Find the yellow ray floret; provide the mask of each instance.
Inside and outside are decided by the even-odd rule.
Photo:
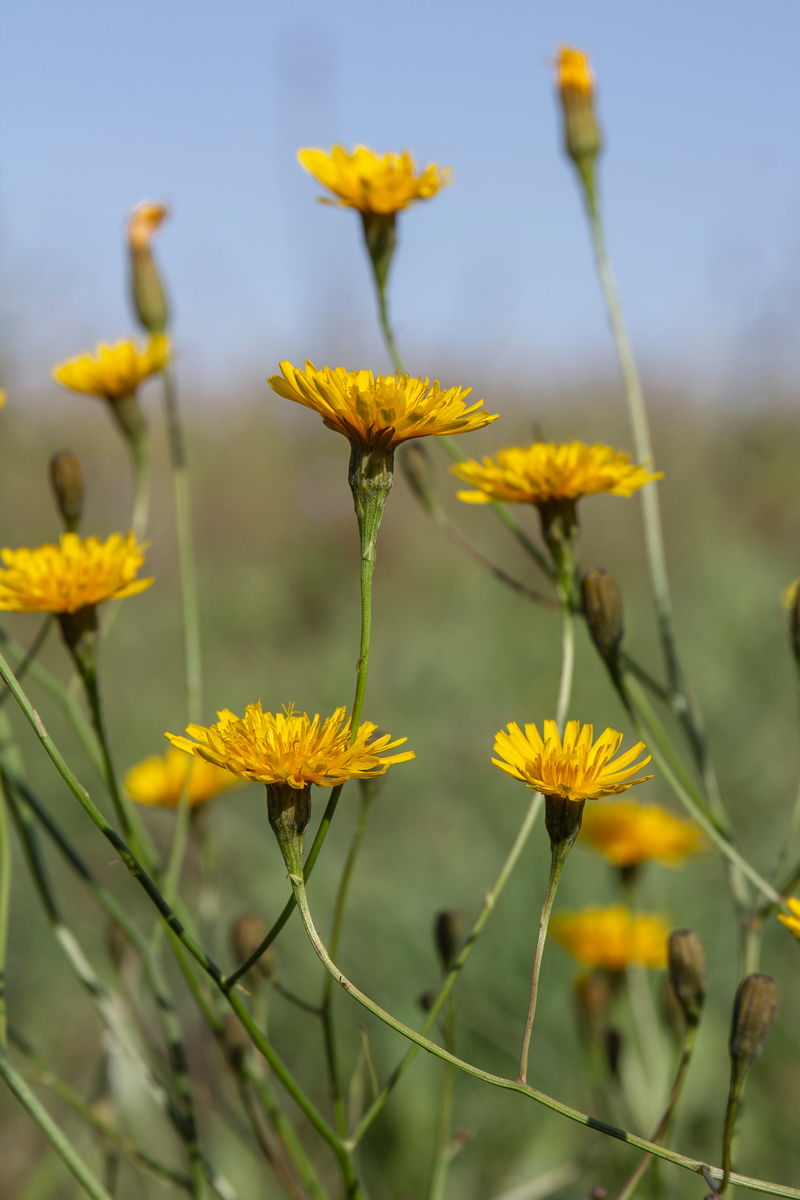
[[[102,343],[98,344],[94,357],[88,352],[58,365],[52,370],[52,377],[66,387],[76,391],[101,397],[112,401],[133,393],[142,382],[152,375],[162,370],[169,356],[170,347],[169,340],[165,335],[156,335],[151,338],[143,350],[139,350],[133,340],[121,341],[112,346]]]
[[[165,205],[149,201],[143,201],[133,209],[128,222],[127,231],[127,238],[130,246],[136,250],[142,250],[147,248],[153,236],[169,213],[169,209]]]
[[[59,545],[47,544],[35,549],[3,549],[0,554],[6,569],[0,569],[0,610],[24,612],[72,613],[108,600],[125,598],[143,591],[152,584],[153,578],[136,579],[137,572],[144,562],[144,546],[137,546],[134,535],[113,534],[105,543],[94,537],[83,540],[75,533],[64,533]]]
[[[467,406],[464,401],[472,389],[454,387],[443,391],[436,380],[431,387],[428,379],[405,376],[375,376],[369,371],[348,371],[343,368],[317,370],[308,360],[305,371],[294,368],[289,361],[280,363],[282,375],[274,375],[269,380],[270,385],[279,395],[318,412],[327,426],[343,434],[352,442],[369,447],[389,448],[409,439],[469,432],[485,426],[498,418],[480,410],[484,401]]]
[[[125,788],[131,799],[140,804],[174,808],[178,806],[190,771],[187,793],[189,803],[192,808],[202,805],[214,798],[222,791],[236,785],[238,781],[229,771],[201,759],[196,761],[181,750],[169,749],[163,758],[156,755],[149,757],[130,769],[125,780]]]
[[[778,915],[779,920],[787,926],[796,937],[800,938],[800,900],[796,897],[791,897],[787,901],[791,916],[780,913]]]
[[[318,149],[308,148],[298,151],[298,161],[337,197],[340,205],[353,208],[365,213],[390,214],[403,210],[411,203],[429,198],[451,182],[451,170],[431,164],[418,174],[413,159],[407,151],[401,155],[389,154],[379,157],[364,146],[356,146],[351,154],[340,145],[334,145],[329,153]],[[322,198],[327,204],[337,202]]]
[[[693,821],[680,818],[656,805],[644,806],[629,802],[598,804],[584,813],[579,837],[601,853],[612,864],[619,867],[631,866],[649,860],[656,860],[668,864],[674,864],[704,848],[703,833]]]
[[[242,778],[266,784],[286,785],[299,790],[313,783],[320,787],[332,787],[352,778],[371,778],[385,773],[389,766],[416,757],[412,751],[386,757],[386,752],[403,744],[407,738],[392,741],[389,734],[370,741],[377,727],[369,722],[362,723],[351,746],[349,724],[344,706],[321,724],[318,714],[311,720],[306,713],[296,713],[291,706],[277,714],[264,712],[260,703],[247,705],[243,720],[226,709],[218,713],[219,722],[209,728],[191,724],[186,730],[196,741],[170,734],[165,735],[174,746],[225,769]]]
[[[568,721],[562,743],[555,721],[548,720],[544,722],[544,737],[541,737],[535,724],[527,724],[522,731],[516,723],[508,724],[507,730],[497,733],[494,750],[501,757],[492,759],[493,764],[537,791],[575,801],[598,798],[623,792],[635,785],[653,777],[630,778],[650,761],[650,755],[638,762],[633,762],[645,748],[641,741],[614,761],[613,757],[622,742],[622,734],[608,728],[593,744],[593,726],[588,724],[581,727],[579,721]]]
[[[630,965],[637,964],[661,970],[666,966],[670,927],[662,917],[649,914],[633,915],[623,905],[606,908],[589,908],[579,913],[560,912],[554,915],[550,924],[550,934],[585,968],[621,971]]]
[[[590,66],[589,57],[586,53],[575,48],[562,45],[558,47],[557,68],[557,85],[560,92],[573,91],[589,96],[594,92],[594,76]]]
[[[476,487],[477,491],[459,491],[458,498],[466,502],[483,504],[498,500],[513,503],[545,504],[551,501],[574,500],[589,494],[604,493],[627,497],[646,483],[662,478],[662,473],[651,472],[646,464],[638,466],[631,464],[630,455],[599,444],[590,446],[577,442],[558,445],[538,441],[527,447],[508,447],[498,452],[496,459],[485,457],[481,463],[473,460],[454,465],[451,470],[459,479]]]

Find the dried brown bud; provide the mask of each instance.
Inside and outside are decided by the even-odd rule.
[[[232,923],[230,933],[233,952],[237,962],[244,962],[261,945],[268,932],[266,925],[258,915],[253,913],[243,913]],[[274,946],[270,946],[260,957],[251,969],[268,979],[274,974],[277,960],[277,953]]]
[[[586,1041],[590,1043],[598,1043],[602,1038],[612,1000],[612,990],[608,976],[604,973],[590,973],[579,976],[574,982],[574,991],[580,1029]]]
[[[777,982],[772,977],[762,974],[751,974],[742,981],[735,998],[730,1039],[730,1052],[734,1070],[747,1071],[763,1053],[765,1042],[775,1020],[778,998]]]
[[[50,461],[50,478],[57,505],[67,531],[75,532],[79,525],[83,511],[84,491],[83,475],[79,460],[69,449],[55,452]]]
[[[589,1192],[589,1200],[607,1200],[608,1194],[608,1190],[602,1186],[596,1186]]]
[[[226,1048],[232,1057],[239,1059],[244,1055],[250,1045],[250,1038],[240,1019],[236,1014],[231,1012],[225,1015],[223,1019],[223,1037]]]
[[[464,941],[465,929],[465,918],[459,910],[443,910],[436,917],[434,928],[435,941],[444,970],[449,971],[457,958]]]
[[[614,576],[606,569],[594,569],[585,576],[583,582],[583,593],[584,609],[590,634],[599,652],[605,661],[611,665],[615,664],[624,632],[622,595]]]
[[[429,453],[419,440],[410,440],[402,449],[399,456],[402,471],[411,489],[428,514],[432,515],[437,508],[434,465]]]
[[[677,930],[672,932],[669,939],[669,978],[688,1025],[695,1026],[699,1023],[705,998],[706,957],[702,943],[698,935],[692,930]]]
[[[430,1012],[436,1000],[438,993],[436,989],[431,989],[418,996],[417,1003],[422,1011],[426,1013]]]

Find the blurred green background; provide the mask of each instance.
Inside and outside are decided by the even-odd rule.
[[[359,986],[408,1024],[421,1020],[416,999],[439,979],[431,926],[439,908],[461,908],[471,924],[524,815],[529,793],[490,764],[493,736],[510,720],[539,722],[554,713],[560,650],[558,617],[503,588],[452,546],[420,510],[398,472],[379,541],[372,656],[364,716],[408,742],[417,759],[391,771],[376,807],[351,893],[340,961]],[[654,388],[653,420],[677,623],[687,670],[704,712],[722,788],[749,858],[769,872],[781,847],[798,776],[797,686],[779,593],[800,572],[799,423],[794,407],[778,402],[735,411],[698,407],[680,389]],[[357,536],[346,474],[348,447],[312,414],[278,399],[261,381],[237,396],[183,395],[192,469],[204,641],[205,720],[258,699],[271,710],[287,703],[324,715],[352,699],[359,619]],[[157,581],[147,593],[125,602],[105,646],[102,672],[114,750],[120,770],[165,747],[163,732],[184,727],[182,641],[173,512],[158,384],[144,390],[155,460],[149,565]],[[527,1185],[567,1163],[557,1195],[584,1198],[595,1184],[617,1187],[636,1161],[634,1153],[523,1100],[458,1076],[454,1121],[467,1140],[453,1164],[447,1195],[454,1200],[525,1200],[545,1193]],[[125,450],[100,402],[64,393],[58,410],[10,401],[0,416],[0,516],[3,546],[36,545],[59,534],[46,476],[49,455],[67,445],[82,457],[88,492],[84,532],[105,535],[126,525],[131,491]],[[678,871],[651,866],[642,878],[641,905],[698,930],[708,950],[710,992],[697,1052],[669,1144],[717,1163],[728,1076],[727,1031],[737,976],[735,927],[719,857],[711,851]],[[490,1071],[515,1076],[548,854],[543,827],[538,827],[456,990],[457,1052]],[[96,1093],[104,1056],[101,1026],[53,940],[16,845],[7,995],[12,1023],[89,1099]],[[763,969],[778,978],[781,994],[777,1023],[750,1082],[735,1147],[739,1171],[799,1186],[800,944],[774,919],[764,933]],[[267,820],[262,788],[251,786],[215,801],[206,817],[218,858],[221,917],[203,925],[206,941],[225,967],[233,966],[226,929],[244,908],[274,919],[289,891]],[[460,443],[472,455],[529,439],[535,422],[548,438],[630,443],[618,389],[591,379],[572,390],[500,392],[453,370],[447,382],[472,383],[502,420]],[[363,1144],[361,1159],[371,1200],[410,1200],[427,1194],[441,1068],[421,1053]],[[582,502],[581,566],[611,568],[626,597],[626,646],[660,675],[638,501],[595,496]],[[173,971],[209,1154],[246,1200],[282,1194],[237,1130],[235,1092],[177,974]],[[599,1112],[587,1075],[571,999],[576,966],[554,943],[546,951],[530,1076],[533,1084],[586,1111]],[[139,893],[60,780],[10,703],[30,779],[95,869],[146,929],[152,917]],[[27,1200],[75,1196],[76,1186],[5,1090],[0,1091],[0,1197]],[[269,1021],[279,1051],[327,1113],[322,1043],[317,1021],[273,997]],[[432,444],[444,505],[478,545],[508,570],[535,585],[535,570],[489,512],[459,505],[444,455]],[[102,915],[58,859],[47,853],[64,911],[103,980],[115,989]],[[581,627],[571,717],[632,732]],[[336,882],[357,814],[357,790],[348,787],[309,890],[317,924],[326,937]],[[580,844],[565,871],[557,908],[609,903],[619,896],[612,869]],[[336,996],[348,1073],[366,1028],[382,1079],[405,1046],[342,994]],[[120,1073],[117,1083],[123,1126],[165,1161],[182,1161],[164,1120]],[[278,941],[280,980],[306,997],[320,995],[322,972],[295,918]],[[109,810],[101,785],[51,700],[29,684],[44,722],[96,800]],[[662,1164],[640,1192],[699,1197],[702,1181]],[[96,1166],[101,1154],[66,1108],[44,1091],[46,1102]],[[333,1162],[286,1100],[320,1169],[338,1189]],[[162,1194],[123,1165],[119,1195],[125,1200]],[[24,643],[33,639],[39,619],[4,614],[3,626]],[[55,634],[41,658],[62,680],[70,673]],[[198,862],[192,851],[184,874],[184,895],[197,905]],[[145,814],[159,844],[167,846],[173,815]],[[675,807],[658,776],[638,797]],[[664,975],[651,979],[657,1003]],[[535,532],[535,513],[520,513]]]

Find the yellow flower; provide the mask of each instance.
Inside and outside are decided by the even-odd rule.
[[[83,541],[76,533],[64,533],[58,546],[47,544],[35,549],[3,549],[0,554],[6,569],[0,569],[0,610],[23,612],[72,613],[108,600],[125,598],[143,591],[152,584],[153,578],[137,579],[135,575],[144,562],[144,546],[138,546],[133,535],[114,534],[104,543],[92,536]]]
[[[483,462],[469,461],[454,465],[450,471],[460,479],[476,487],[478,491],[460,491],[457,496],[461,501],[483,504],[497,501],[543,505],[553,501],[574,501],[585,495],[603,493],[627,497],[646,483],[662,478],[662,474],[649,471],[647,465],[631,465],[629,454],[614,451],[611,447],[597,444],[590,447],[578,441],[559,445],[537,442],[527,447],[509,447],[498,452],[496,461],[485,457]]]
[[[703,848],[702,832],[693,821],[679,818],[656,805],[642,806],[627,801],[597,805],[585,812],[579,836],[597,850],[612,864],[619,867],[631,866],[649,860],[657,860],[670,865]]]
[[[112,402],[133,393],[144,380],[163,369],[170,352],[169,339],[163,335],[156,335],[150,339],[144,350],[139,351],[132,340],[121,341],[113,346],[99,343],[94,357],[88,352],[58,365],[52,371],[52,378],[70,389],[104,398]]]
[[[359,727],[355,741],[350,746],[350,724],[343,706],[320,725],[319,714],[311,720],[306,713],[297,714],[291,705],[279,714],[265,713],[260,703],[247,705],[243,720],[228,710],[219,711],[219,722],[209,728],[191,724],[186,730],[196,741],[170,734],[165,735],[175,747],[226,769],[239,777],[268,785],[279,784],[301,791],[313,783],[320,787],[332,787],[352,778],[372,778],[385,773],[389,766],[416,757],[411,751],[388,757],[382,755],[407,741],[404,737],[393,742],[387,734],[369,742],[377,727],[368,721]]]
[[[191,772],[188,785],[188,802],[193,809],[215,798],[221,791],[236,785],[237,781],[228,771],[202,760],[193,763],[189,756],[177,749],[169,749],[163,758],[156,755],[149,757],[130,769],[125,780],[126,791],[136,803],[154,806],[177,807],[182,796],[187,774],[191,765]]]
[[[455,387],[442,391],[437,381],[431,387],[428,379],[405,376],[375,376],[369,371],[348,371],[343,368],[317,370],[308,360],[305,371],[294,368],[289,361],[280,363],[282,376],[270,376],[269,385],[281,396],[319,412],[328,427],[341,433],[353,443],[371,448],[391,448],[408,439],[468,432],[484,427],[498,418],[480,410],[483,400],[468,407],[463,402],[472,390]]]
[[[778,919],[787,926],[796,937],[800,938],[800,900],[796,897],[792,897],[788,899],[787,903],[792,915],[778,914]]]
[[[800,585],[800,579],[795,579],[781,594],[781,603],[787,609],[791,610],[794,606],[797,598],[798,588]]]
[[[594,76],[590,66],[588,55],[578,49],[566,46],[560,46],[558,50],[557,69],[557,87],[562,94],[566,91],[576,92],[586,96],[591,96],[594,90]]]
[[[649,968],[663,969],[667,964],[669,927],[662,917],[646,914],[633,916],[623,905],[607,908],[589,908],[579,913],[560,912],[554,915],[550,924],[550,933],[584,968],[621,971],[631,964],[639,964]]]
[[[128,222],[127,231],[128,242],[133,250],[142,250],[147,248],[153,235],[157,230],[163,221],[169,214],[169,209],[164,205],[148,201],[144,201],[136,206],[132,212]]]
[[[6,393],[4,389],[0,389],[0,410],[4,406],[6,399]]]
[[[334,145],[329,153],[313,148],[301,149],[298,153],[298,162],[337,197],[340,205],[356,209],[364,213],[389,214],[404,210],[410,203],[434,196],[440,188],[451,183],[451,170],[431,164],[420,174],[416,174],[414,159],[406,152],[401,155],[387,154],[380,158],[364,146],[356,146],[351,155],[341,145]],[[337,203],[322,197],[324,203]]]
[[[653,777],[629,778],[650,761],[650,755],[636,764],[635,759],[645,748],[641,742],[615,760],[611,760],[622,742],[622,734],[608,728],[593,745],[593,726],[588,724],[581,727],[579,721],[568,721],[562,743],[555,721],[544,721],[544,740],[540,735],[535,724],[527,724],[523,733],[516,723],[509,724],[506,731],[497,733],[494,750],[502,758],[492,758],[494,765],[541,793],[575,801],[598,798],[623,792],[632,786]]]

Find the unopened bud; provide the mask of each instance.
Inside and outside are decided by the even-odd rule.
[[[266,923],[255,913],[243,913],[231,925],[230,935],[233,952],[237,962],[244,962],[262,944],[268,933]],[[274,974],[277,961],[277,953],[274,946],[270,946],[261,955],[251,969],[268,979]]]
[[[705,998],[706,957],[703,945],[698,935],[692,930],[678,930],[672,932],[669,939],[669,978],[676,997],[679,1002],[687,1023],[691,1028],[699,1023]]]
[[[421,1010],[425,1013],[429,1013],[433,1007],[437,997],[438,993],[436,989],[431,989],[418,996],[417,1003]]]
[[[610,666],[616,663],[624,630],[622,596],[615,578],[609,571],[600,568],[590,571],[583,579],[583,598],[585,615],[590,634],[600,654]]]
[[[602,1186],[596,1186],[589,1192],[589,1200],[607,1200],[608,1194],[608,1190]]]
[[[95,1117],[105,1125],[114,1129],[118,1128],[118,1112],[113,1100],[109,1095],[101,1095],[94,1100],[91,1104],[91,1110]]]
[[[444,970],[449,971],[457,958],[464,941],[465,929],[465,920],[463,914],[456,910],[443,910],[436,917],[434,928],[435,941]]]
[[[435,469],[430,455],[424,445],[418,440],[411,440],[400,451],[400,464],[409,486],[428,514],[432,516],[437,507],[435,488]]]
[[[583,1036],[588,1043],[599,1043],[602,1038],[612,1000],[612,990],[608,976],[604,973],[592,973],[579,976],[574,982],[574,991],[579,1024]]]
[[[79,526],[83,510],[84,492],[83,473],[78,459],[69,449],[55,452],[50,460],[50,478],[57,505],[67,531],[75,532]]]
[[[250,1045],[250,1038],[240,1019],[236,1014],[231,1012],[225,1015],[223,1019],[223,1037],[226,1048],[231,1056],[235,1059],[241,1059],[246,1052]]]
[[[601,147],[601,136],[595,113],[594,94],[594,78],[587,55],[581,51],[570,47],[561,47],[558,54],[557,69],[557,86],[562,108],[564,143],[565,151],[575,163],[589,192],[590,203],[594,204],[594,162]]]
[[[127,239],[130,252],[130,276],[132,297],[135,311],[142,326],[153,335],[165,332],[169,317],[168,303],[158,269],[150,247],[151,238],[169,212],[165,206],[150,202],[143,202],[133,210],[127,226]]]
[[[766,1039],[772,1027],[776,1014],[778,998],[777,982],[770,976],[762,974],[751,974],[742,981],[735,998],[730,1039],[730,1053],[734,1069],[747,1072],[763,1052]]]

